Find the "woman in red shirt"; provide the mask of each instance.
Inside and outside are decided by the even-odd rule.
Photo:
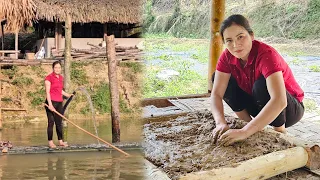
[[[220,29],[220,33],[226,48],[220,57],[217,66],[216,71],[213,75],[213,87],[211,95],[211,108],[216,123],[216,127],[213,131],[214,143],[218,140],[227,145],[243,140],[264,128],[268,124],[274,127],[275,131],[285,132],[285,128],[291,126],[300,120],[304,113],[304,107],[302,101],[305,94],[296,81],[291,70],[285,61],[275,49],[264,43],[254,40],[254,34],[246,18],[241,15],[232,15],[223,22]],[[241,129],[230,129],[226,122],[224,115],[222,99],[229,105],[239,118],[249,122],[246,126]]]
[[[55,123],[56,125],[56,131],[60,147],[61,146],[67,147],[66,146],[68,145],[63,142],[63,141],[62,118],[60,116],[53,112],[53,111],[57,110],[56,111],[62,114],[63,107],[62,104],[63,100],[63,96],[70,98],[73,94],[69,94],[64,91],[63,90],[63,77],[61,74],[61,64],[59,61],[55,61],[52,65],[53,71],[52,73],[47,76],[46,76],[45,80],[46,98],[46,104],[48,104],[49,108],[45,108],[46,110],[48,121],[47,133],[49,146],[51,148],[56,148],[56,146],[53,142],[52,138],[53,134],[53,127]]]

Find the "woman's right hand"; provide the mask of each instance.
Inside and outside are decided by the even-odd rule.
[[[212,134],[213,139],[212,141],[215,145],[217,142],[217,141],[221,135],[225,132],[231,128],[225,123],[218,123],[217,125],[216,123],[216,127],[217,128],[213,129]]]
[[[48,105],[49,110],[54,111],[56,111],[53,105],[51,104]]]

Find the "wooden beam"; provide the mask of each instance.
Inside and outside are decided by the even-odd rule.
[[[1,108],[2,111],[28,111],[26,109],[22,109],[10,108]]]
[[[185,180],[189,179],[198,180],[210,179],[221,180],[230,179],[234,180],[251,179],[267,179],[274,176],[305,166],[308,160],[308,154],[306,150],[302,147],[296,147],[285,150],[271,153],[266,155],[257,157],[234,165],[237,167],[227,167],[205,171],[190,173],[185,175],[180,178],[180,180]]]
[[[148,160],[144,159],[144,163],[146,168],[146,171],[145,172],[149,173],[145,175],[148,177],[145,179],[149,179],[164,180],[170,180],[170,179],[167,174],[158,168],[150,162]]]
[[[71,54],[72,46],[72,22],[70,14],[68,13],[66,18],[65,25],[65,44],[64,63],[64,88],[66,92],[70,92],[71,77],[70,70],[72,58]],[[66,143],[68,134],[67,129],[68,131],[67,125],[67,121],[63,121],[63,139]],[[68,113],[66,113],[66,117],[68,117]]]
[[[18,49],[18,45],[19,35],[18,37],[19,33],[19,29],[17,29],[15,33],[15,49],[16,53],[15,54],[15,58],[18,59],[18,54],[20,53],[17,53],[17,52],[19,48]]]
[[[120,120],[119,99],[119,92],[118,88],[117,71],[117,66],[116,53],[115,48],[114,35],[110,35],[112,36],[107,36],[107,42],[106,40],[107,48],[108,70],[109,86],[110,90],[111,102],[111,108],[112,128],[112,142],[115,143],[120,142]]]
[[[223,43],[219,33],[220,27],[221,24],[224,19],[225,9],[225,0],[212,0],[211,7],[211,33],[210,50],[209,54],[208,73],[208,92],[211,92],[212,86],[212,82],[211,80],[213,72],[215,71],[217,62],[220,55],[222,51],[223,45]]]
[[[107,39],[107,24],[106,22],[103,26],[103,30],[104,34],[103,39],[106,43]]]

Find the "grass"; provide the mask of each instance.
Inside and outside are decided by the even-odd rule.
[[[74,84],[79,85],[84,85],[88,83],[88,79],[85,71],[83,68],[85,68],[85,64],[84,63],[76,62],[72,62],[71,65],[71,80]]]
[[[45,93],[45,89],[44,87],[40,87],[37,91],[29,91],[27,94],[28,97],[30,98],[31,104],[33,107],[37,107],[40,108],[39,106],[43,103],[45,102],[45,97],[46,97]]]
[[[41,66],[41,65],[37,66],[31,66],[31,70],[36,73],[37,76],[43,77],[47,74],[46,73],[42,67]]]
[[[289,64],[295,65],[299,65],[303,63],[303,61],[301,59],[297,58],[294,59],[290,61],[289,60]]]
[[[33,79],[28,77],[20,76],[16,78],[12,81],[12,84],[17,86],[19,87],[28,86],[34,83]]]
[[[317,102],[315,100],[311,99],[305,99],[303,102],[303,103],[305,107],[306,111],[312,112],[317,110],[318,106],[317,108]]]
[[[15,76],[18,71],[18,66],[14,65],[13,66],[9,66],[6,68],[2,68],[1,71],[3,74],[9,77],[9,79],[11,79]]]
[[[318,65],[312,65],[308,67],[310,68],[309,69],[313,72],[320,72],[320,66]]]
[[[102,114],[107,113],[111,113],[111,101],[110,97],[109,84],[104,82],[101,82],[97,85],[96,85],[95,89],[97,89],[91,97],[92,97],[93,104],[95,108],[96,109]],[[119,96],[119,100],[120,112],[127,113],[133,112],[132,111],[132,110],[128,108],[125,101],[120,97]],[[83,113],[86,113],[87,110],[86,109],[82,109]]]
[[[154,41],[149,40],[149,44],[154,44],[159,47],[167,47],[168,51],[175,55],[167,55],[163,54],[157,55],[148,55],[148,60],[161,60],[161,63],[154,65],[148,65],[145,72],[144,76],[143,97],[146,98],[158,97],[173,96],[177,96],[181,95],[203,93],[207,91],[207,83],[206,76],[202,76],[191,68],[194,64],[194,63],[185,59],[184,55],[174,54],[174,52],[183,52],[187,54],[191,54],[190,58],[197,60],[198,62],[205,63],[207,62],[208,53],[206,53],[206,48],[201,49],[204,45],[199,46],[195,46],[193,42],[188,41],[184,40],[172,39],[168,39],[164,41],[155,39]],[[168,68],[179,72],[179,76],[173,78],[169,80],[159,80],[156,76],[160,71]],[[154,48],[150,48],[151,52]],[[191,52],[196,52],[193,54],[189,53]]]

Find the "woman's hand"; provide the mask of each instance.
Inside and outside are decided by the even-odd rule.
[[[242,141],[249,137],[246,131],[241,129],[229,129],[229,130],[222,134],[219,140],[222,145],[227,146],[231,145],[236,142]]]
[[[214,128],[212,134],[213,140],[211,141],[215,144],[221,135],[225,132],[230,129],[228,125],[225,123],[220,123],[218,125],[217,123],[215,130]]]
[[[52,111],[56,111],[56,110],[52,104],[49,104],[48,107],[48,109]]]

